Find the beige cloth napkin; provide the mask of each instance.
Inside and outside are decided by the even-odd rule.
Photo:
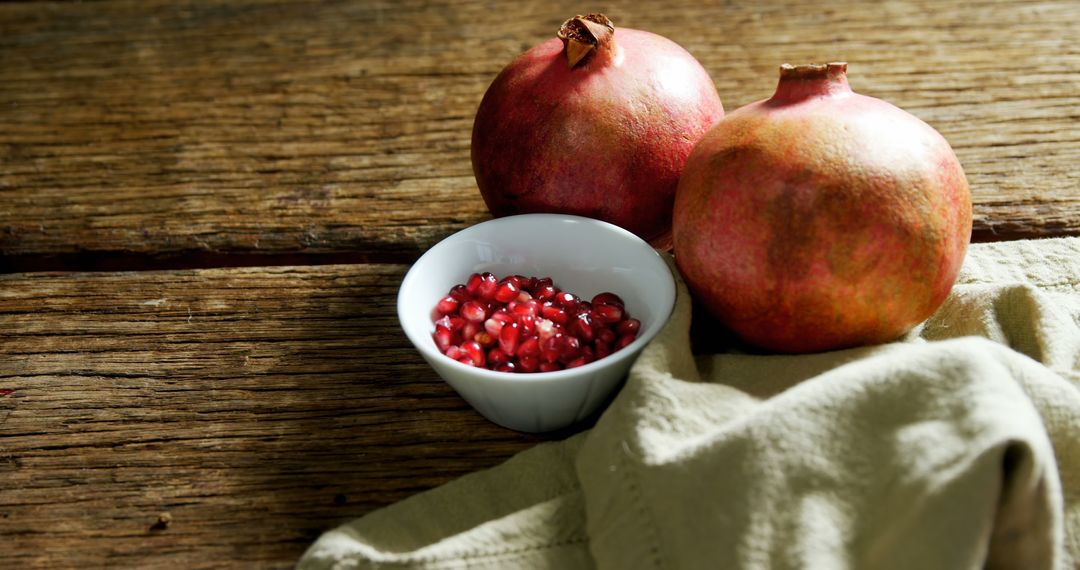
[[[690,300],[681,282],[674,318],[638,359],[622,391],[593,429],[561,442],[539,445],[492,469],[470,475],[327,532],[303,555],[299,569],[344,568],[605,568],[1024,569],[1076,568],[1080,562],[1080,238],[972,245],[957,285],[942,309],[907,337],[889,345],[802,356],[766,356],[731,353],[693,357],[689,349]]]

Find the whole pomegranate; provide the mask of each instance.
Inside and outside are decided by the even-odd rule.
[[[481,194],[494,216],[543,212],[583,215],[617,224],[659,247],[669,248],[673,197],[682,168],[696,141],[724,115],[721,103],[710,76],[688,52],[670,40],[648,32],[631,29],[618,29],[601,13],[568,19],[561,27],[556,38],[545,41],[514,59],[494,80],[481,101],[474,124],[471,151],[474,172]]]
[[[912,115],[882,100],[853,93],[846,79],[846,62],[821,65],[781,66],[779,83],[773,97],[735,110],[703,137],[686,164],[678,189],[674,211],[674,250],[676,261],[695,298],[732,331],[753,345],[780,352],[820,351],[892,341],[929,316],[946,298],[958,273],[971,234],[971,198],[965,175],[951,147],[938,132]]]

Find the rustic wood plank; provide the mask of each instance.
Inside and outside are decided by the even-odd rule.
[[[15,256],[97,254],[286,253],[362,252],[374,259],[409,259],[448,233],[488,217],[472,178],[468,150],[473,112],[490,80],[518,52],[551,35],[561,20],[581,8],[576,3],[372,2],[211,1],[194,4],[157,1],[0,5],[0,255]],[[712,75],[729,110],[771,94],[780,63],[847,59],[855,89],[892,101],[933,124],[953,143],[968,173],[976,200],[976,240],[1080,233],[1080,73],[1080,5],[1075,0],[938,2],[931,0],[830,4],[807,0],[707,3],[682,0],[663,4],[613,3],[602,7],[620,25],[649,29],[676,39],[699,58]]]
[[[530,436],[503,429],[482,419],[424,364],[397,326],[394,300],[404,266],[353,266],[79,274],[19,274],[0,276],[0,545],[0,566],[7,568],[288,568],[318,534],[339,523],[461,475],[493,465],[538,442],[566,435]],[[166,511],[172,519],[167,526],[157,518]]]

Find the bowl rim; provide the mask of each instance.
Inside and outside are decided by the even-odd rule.
[[[467,227],[444,238],[430,248],[411,265],[399,287],[396,306],[399,325],[412,344],[433,367],[435,362],[466,374],[479,381],[504,383],[508,381],[525,382],[530,384],[567,382],[606,368],[617,366],[628,359],[635,358],[642,348],[657,335],[671,318],[678,293],[674,276],[669,265],[658,251],[635,234],[621,227],[598,219],[568,214],[536,213],[512,215],[490,219]],[[574,368],[548,372],[517,373],[496,371],[464,364],[448,357],[437,350],[433,343],[414,337],[404,318],[406,303],[405,294],[413,280],[419,278],[417,268],[427,259],[433,258],[453,240],[465,239],[483,227],[494,225],[512,224],[525,219],[544,219],[554,221],[575,221],[617,234],[637,247],[649,250],[659,264],[667,270],[670,281],[671,301],[658,312],[657,322],[649,325],[631,344],[605,357]],[[432,362],[432,358],[443,359]]]

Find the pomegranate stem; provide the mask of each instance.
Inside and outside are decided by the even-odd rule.
[[[573,68],[582,63],[591,53],[608,51],[613,43],[613,38],[615,29],[613,24],[605,15],[598,13],[592,13],[585,15],[578,15],[564,22],[558,31],[557,36],[563,41],[569,67]]]

